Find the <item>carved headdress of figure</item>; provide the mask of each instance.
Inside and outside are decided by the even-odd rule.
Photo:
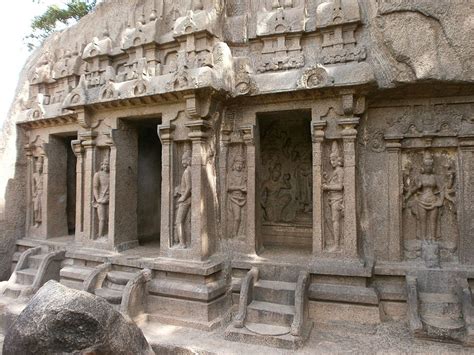
[[[330,157],[331,159],[335,159],[338,165],[341,166],[342,166],[342,159],[340,155],[339,146],[339,145],[335,139],[332,143]]]
[[[191,151],[188,147],[187,149],[185,149],[182,156],[182,160],[186,160],[188,163],[189,165],[191,162],[191,157],[192,159]]]
[[[38,173],[42,173],[43,168],[43,164],[44,160],[43,156],[39,156],[36,161],[35,166],[36,172]]]
[[[241,153],[237,154],[234,158],[234,163],[238,162],[243,163],[245,163],[245,159]]]
[[[433,156],[431,152],[427,150],[428,151],[424,151],[423,156],[423,172],[426,172],[430,173],[433,167]]]
[[[110,156],[108,149],[107,149],[100,165],[101,168],[105,166],[109,167],[110,165],[109,158],[109,154]]]

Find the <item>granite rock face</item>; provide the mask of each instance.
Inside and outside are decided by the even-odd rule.
[[[50,281],[39,290],[8,331],[5,337],[3,349],[4,354],[42,354],[65,353],[126,354],[154,354],[140,329],[133,323],[127,320],[103,299],[81,291],[72,290],[54,281]]]

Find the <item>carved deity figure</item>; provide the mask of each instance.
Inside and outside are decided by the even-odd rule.
[[[101,164],[101,169],[94,174],[93,181],[93,185],[94,201],[93,205],[97,210],[97,214],[99,223],[98,230],[97,238],[105,237],[105,229],[108,222],[109,189],[110,182],[109,167],[109,163],[106,157]]]
[[[182,175],[180,185],[176,188],[174,196],[179,198],[176,203],[177,209],[175,222],[176,238],[177,236],[178,247],[182,248],[186,248],[185,224],[191,205],[191,195],[192,191],[191,186],[191,151],[184,151],[182,158],[182,165],[185,170]],[[175,239],[173,244],[177,244]]]
[[[439,210],[443,205],[445,197],[445,192],[439,183],[439,177],[435,174],[433,169],[434,161],[431,152],[425,151],[423,158],[423,167],[421,173],[416,177],[412,188],[409,189],[404,199],[406,203],[413,196],[413,200],[410,206],[411,212],[417,220],[418,225],[419,239],[423,240],[432,241],[437,240],[437,228],[439,216]]]
[[[265,219],[270,222],[279,222],[283,220],[283,212],[286,206],[290,203],[292,198],[290,193],[291,187],[290,178],[292,177],[288,174],[285,174],[282,179],[281,164],[276,163],[271,171],[271,176],[268,180],[264,182],[262,190],[262,203],[265,213]]]
[[[325,176],[325,182],[322,186],[323,191],[327,191],[328,195],[328,200],[331,211],[331,217],[333,237],[333,243],[329,250],[334,251],[340,247],[342,225],[341,221],[344,214],[344,197],[343,193],[344,185],[344,172],[342,158],[339,152],[339,147],[337,142],[333,140],[330,156],[330,162],[333,170],[329,176]]]
[[[242,211],[247,199],[247,177],[245,169],[245,159],[241,155],[237,155],[233,161],[232,170],[229,177],[229,182],[228,191],[231,204],[230,205],[233,217],[232,234],[233,236],[237,236],[241,235],[242,217]]]
[[[40,156],[35,163],[35,171],[32,178],[32,191],[33,213],[33,224],[35,227],[39,227],[42,221],[42,206],[43,184],[43,160]]]
[[[312,184],[312,167],[310,157],[308,154],[304,154],[303,159],[299,163],[297,167],[298,196],[299,204],[301,209],[303,213],[309,213],[312,209],[312,190],[311,192]]]

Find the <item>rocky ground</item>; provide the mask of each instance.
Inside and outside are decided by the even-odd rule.
[[[440,343],[414,339],[404,323],[397,322],[382,324],[376,327],[364,328],[350,328],[343,326],[317,326],[313,329],[311,338],[303,349],[297,351],[279,350],[263,346],[251,345],[231,342],[223,339],[223,331],[218,331],[210,334],[206,332],[187,329],[180,327],[154,323],[146,325],[143,329],[146,336],[155,351],[160,353],[201,354],[257,354],[261,355],[268,354],[300,354],[304,355],[325,354],[458,354],[474,354],[474,349],[464,347],[458,344]]]
[[[166,325],[158,323],[148,323],[143,329],[146,336],[156,353],[165,354],[178,354],[182,355],[193,354],[207,355],[216,354],[233,354],[238,355],[245,354],[274,355],[299,354],[303,355],[330,354],[441,354],[474,354],[474,349],[464,347],[458,344],[440,343],[414,339],[407,329],[405,324],[397,322],[382,324],[374,328],[350,328],[343,326],[320,326],[313,329],[311,338],[303,349],[296,351],[280,350],[263,346],[244,344],[227,341],[223,339],[223,330],[210,333],[177,326]],[[2,350],[4,336],[0,334],[0,355]]]

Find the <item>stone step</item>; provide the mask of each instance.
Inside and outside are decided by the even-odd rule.
[[[29,287],[28,285],[13,284],[9,284],[5,289],[3,295],[7,297],[14,298],[18,298],[20,295],[21,291]]]
[[[268,302],[256,301],[252,301],[247,308],[247,314],[246,321],[250,323],[260,323],[273,325],[286,326],[291,326],[295,313],[295,308],[294,306],[278,304]]]
[[[254,287],[254,299],[258,301],[262,301],[286,305],[294,305],[295,299],[295,294],[296,284],[294,283],[278,281],[258,280]]]
[[[117,284],[110,281],[111,280],[106,279],[102,285],[102,287],[105,287],[110,289],[119,291],[123,292],[125,285],[121,284]]]
[[[16,281],[18,284],[25,285],[32,285],[33,282],[38,271],[37,269],[31,268],[26,268],[28,269],[24,269],[17,271],[17,277]]]
[[[31,268],[38,269],[41,263],[45,256],[45,254],[38,254],[36,255],[32,255],[28,257],[28,268]]]
[[[460,301],[458,297],[454,294],[450,293],[437,293],[421,292],[419,293],[420,301],[423,303],[459,303]]]
[[[437,329],[450,331],[462,329],[465,325],[463,319],[453,319],[446,316],[437,316],[429,315],[431,316],[422,315],[422,321],[428,325],[432,327]]]
[[[122,292],[117,290],[113,290],[108,288],[100,288],[95,290],[95,295],[96,295],[105,299],[110,303],[113,304],[120,304],[122,300]]]
[[[83,281],[74,280],[68,279],[61,279],[60,282],[63,285],[70,288],[78,290],[83,290]]]
[[[71,265],[72,266],[67,266],[62,268],[60,271],[60,275],[61,279],[65,278],[83,282],[94,270],[94,268],[87,267],[83,266]]]
[[[125,285],[129,282],[128,281],[135,277],[136,273],[131,272],[115,271],[111,271],[107,273],[107,279],[113,283],[120,285]]]
[[[259,265],[259,278],[263,280],[280,281],[292,283],[296,283],[299,274],[302,269],[301,266],[291,265],[280,265],[276,264],[274,265],[268,264],[263,265]]]
[[[245,327],[241,328],[235,328],[232,324],[225,330],[224,337],[226,340],[244,343],[262,345],[271,347],[295,350],[303,346],[304,342],[308,337],[311,330],[310,326],[306,328],[302,337],[294,337],[287,331],[290,327],[270,325],[255,323],[247,323]],[[281,335],[263,335],[264,332],[272,332],[275,334],[285,333]],[[273,352],[269,351],[265,353],[271,354]]]

